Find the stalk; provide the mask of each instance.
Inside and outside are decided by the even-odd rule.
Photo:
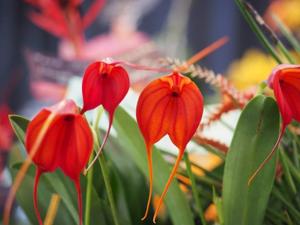
[[[191,185],[194,198],[196,203],[196,207],[200,217],[201,223],[201,224],[206,225],[207,225],[206,220],[205,222],[204,214],[200,199],[198,190],[197,189],[196,184],[195,177],[191,169],[191,163],[188,157],[188,153],[184,153],[184,159],[186,166],[187,174],[191,181]]]

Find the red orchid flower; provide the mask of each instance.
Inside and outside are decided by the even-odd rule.
[[[178,147],[179,151],[178,157],[162,194],[154,215],[153,220],[154,224],[160,207],[178,167],[187,144],[194,134],[200,122],[203,111],[203,98],[201,93],[197,86],[188,78],[176,72],[174,72],[169,75],[160,78],[153,81],[142,91],[137,104],[137,110],[136,114],[138,124],[145,141],[148,159],[150,186],[148,201],[146,211],[142,221],[147,217],[152,195],[152,148],[155,143],[160,140],[163,136],[168,135],[173,143]]]
[[[103,62],[96,62],[89,65],[85,72],[82,83],[83,103],[83,108],[81,114],[88,110],[93,109],[102,104],[104,108],[109,114],[109,126],[101,146],[95,157],[86,170],[86,173],[96,161],[100,154],[107,140],[112,124],[114,112],[116,108],[124,98],[128,91],[130,86],[128,73],[126,71],[121,65],[125,65],[138,70],[144,70],[164,72],[172,72],[172,70],[164,68],[155,68],[142,65],[133,64],[126,61],[115,61],[111,63],[107,63],[102,61]],[[224,37],[219,39],[190,58],[182,68],[178,68],[178,70],[182,69],[194,63],[209,54],[223,45],[228,41],[228,37]]]
[[[40,225],[43,224],[41,217],[38,210],[37,199],[37,191],[39,179],[42,174],[46,172],[52,172],[59,167],[75,184],[78,195],[79,221],[82,225],[82,209],[80,181],[80,175],[88,161],[93,147],[93,137],[88,123],[75,104],[72,100],[65,100],[49,108],[45,108],[38,113],[29,124],[26,132],[25,143],[26,149],[29,155],[32,156],[32,160],[37,167],[34,185],[34,207]],[[42,131],[44,134],[38,146],[35,145]],[[45,131],[45,126],[46,121],[50,121],[49,122]]]
[[[95,0],[88,10],[84,16],[80,15],[79,7],[82,2],[81,0],[24,0],[28,3],[38,8],[40,12],[30,12],[29,17],[34,24],[49,32],[57,37],[72,40],[73,43],[79,45],[82,40],[84,31],[94,20],[103,7],[106,0]]]
[[[129,78],[128,74],[124,68],[117,63],[95,62],[88,66],[84,74],[82,85],[83,103],[83,107],[81,111],[82,114],[87,111],[95,108],[100,105],[103,105],[104,109],[108,112],[109,116],[109,126],[101,146],[96,156],[87,169],[88,170],[94,163],[99,156],[106,142],[109,135],[113,120],[114,112],[117,107],[127,94],[130,85]]]
[[[275,145],[272,150],[266,158],[261,164],[255,172],[250,178],[248,182],[250,184],[258,173],[271,158],[275,152],[283,136],[285,130],[288,124],[293,120],[300,122],[300,100],[299,102],[300,96],[300,65],[293,65],[283,64],[277,66],[273,71],[271,75],[268,80],[268,86],[274,90],[274,94],[276,99],[282,119],[282,125],[280,134]]]
[[[13,131],[10,124],[9,119],[8,117],[11,112],[9,108],[6,104],[2,104],[1,106],[0,104],[0,135],[0,151],[8,151],[10,148],[13,142]]]

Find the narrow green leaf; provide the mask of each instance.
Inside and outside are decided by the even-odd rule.
[[[278,63],[282,63],[281,57],[280,56],[277,51],[276,51],[272,45],[272,44],[265,35],[250,13],[247,10],[245,6],[245,1],[243,0],[235,0],[236,3],[245,19],[249,25],[252,30],[255,34],[261,43],[264,47],[272,56]]]
[[[283,152],[285,150],[280,149],[279,152],[279,157],[282,164],[283,169],[284,173],[283,172],[285,179],[286,177],[287,184],[288,182],[288,187],[289,187],[293,194],[295,194],[297,193],[297,189],[291,174],[290,169],[288,165],[287,159]]]
[[[128,156],[134,161],[137,166],[143,173],[147,178],[148,172],[145,145],[136,123],[131,116],[119,107],[115,115],[114,124],[114,128],[116,129],[120,144]],[[194,225],[193,215],[186,199],[185,196],[180,189],[176,180],[174,180],[171,185],[164,201],[168,209],[169,214],[174,225]],[[168,178],[170,174],[170,168],[163,158],[160,152],[155,148],[153,148],[153,161],[154,183],[154,188],[157,194],[161,194]],[[144,215],[140,215],[141,217]]]
[[[272,15],[272,18],[281,32],[290,43],[292,45],[296,52],[300,53],[300,45],[299,41],[295,38],[293,34],[290,30],[277,15],[273,14],[275,15]]]
[[[223,211],[222,208],[223,210],[222,198],[221,198],[217,195],[214,185],[213,187],[213,201],[216,206],[217,210],[218,218],[220,225],[223,225],[224,223],[223,215]]]
[[[270,193],[272,189],[274,181],[277,154],[272,158],[257,176],[250,187],[247,185],[248,179],[266,157],[274,145],[278,136],[279,126],[279,114],[277,106],[275,102],[272,98],[266,97],[259,95],[250,102],[243,111],[238,122],[230,148],[226,158],[223,185],[223,213],[225,225],[261,225],[263,220]]]

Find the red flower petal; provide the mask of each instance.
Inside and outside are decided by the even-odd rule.
[[[188,78],[174,72],[172,74],[156,80],[150,83],[142,92],[139,98],[137,106],[137,121],[146,143],[150,178],[150,189],[146,211],[143,219],[146,219],[150,204],[152,192],[152,161],[151,156],[152,146],[164,136],[169,135],[170,139],[179,148],[179,154],[168,181],[162,194],[157,208],[154,215],[153,220],[155,222],[156,217],[161,205],[162,201],[175,174],[178,167],[186,146],[195,132],[201,120],[203,109],[203,97],[197,86]]]
[[[81,194],[79,178],[80,174],[84,168],[88,161],[93,147],[93,137],[87,121],[79,112],[78,108],[74,102],[70,100],[64,101],[54,106],[42,110],[29,124],[26,132],[25,145],[29,154],[32,154],[32,151],[36,151],[32,158],[37,167],[34,189],[34,204],[39,223],[42,224],[42,220],[38,211],[37,202],[37,189],[40,175],[45,172],[50,172],[59,167],[63,170],[63,172],[73,180],[78,194],[78,202],[80,225],[82,222],[82,211]],[[54,118],[49,123],[41,142],[38,147],[35,147],[37,138],[42,130],[45,129],[45,123],[51,116]]]
[[[11,112],[8,106],[4,104],[2,105],[0,105],[0,134],[1,132],[0,139],[0,151],[8,151],[12,145],[14,136],[12,128],[10,124],[9,117],[9,115]],[[0,174],[1,172],[1,164],[0,166]]]
[[[126,70],[122,67],[115,64],[109,64],[102,62],[95,62],[88,66],[86,70],[84,75],[82,84],[83,104],[83,108],[81,114],[88,110],[93,109],[102,104],[104,108],[109,114],[109,126],[101,146],[96,156],[88,168],[88,169],[93,165],[100,154],[106,142],[109,135],[113,120],[114,111],[126,95],[129,89],[129,78]]]
[[[129,89],[129,78],[127,72],[123,68],[123,67],[112,64],[108,64],[103,62],[95,62],[88,66],[85,72],[83,79],[82,87],[83,99],[84,105],[83,106],[82,113],[88,110],[93,109],[102,104],[105,109],[111,114],[113,113],[116,108],[120,103],[123,99],[127,93]]]
[[[300,122],[300,102],[296,99],[299,95],[300,91],[300,66],[296,65],[278,65],[273,71],[269,79],[269,87],[273,88],[276,99],[277,100],[281,115],[283,119],[283,126],[287,125],[294,119]]]
[[[271,151],[264,161],[260,165],[256,171],[251,176],[248,182],[250,184],[256,176],[261,170],[267,162],[271,159],[277,148],[283,136],[286,126],[294,119],[299,122],[300,122],[300,69],[300,65],[287,65],[283,64],[277,66],[273,71],[271,75],[268,80],[269,87],[274,90],[274,94],[276,99],[282,119],[282,124],[281,131],[277,140]]]

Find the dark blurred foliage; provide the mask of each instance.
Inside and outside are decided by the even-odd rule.
[[[38,28],[29,21],[26,17],[26,12],[28,12],[29,6],[21,0],[0,0],[0,31],[1,35],[0,42],[0,90],[1,102],[8,101],[14,111],[22,107],[23,103],[30,98],[28,73],[23,56],[24,48],[29,48],[52,54],[56,53],[58,40],[48,33]],[[233,0],[227,0],[223,1],[215,0],[208,1],[204,0],[194,0],[191,8],[189,21],[188,44],[192,54],[215,40],[225,35],[229,36],[230,42],[219,51],[218,51],[203,61],[204,65],[218,72],[224,72],[232,60],[240,56],[245,49],[249,47],[259,46],[258,42],[241,15]],[[172,0],[161,0],[155,7],[144,15],[139,24],[139,29],[147,33],[151,36],[155,36],[163,29],[164,21],[166,20]],[[108,31],[110,25],[97,22],[87,30],[87,36],[88,38],[96,34]],[[251,3],[256,7],[259,12],[263,12],[270,1],[251,0]],[[85,0],[83,11],[90,1],[91,0]]]

